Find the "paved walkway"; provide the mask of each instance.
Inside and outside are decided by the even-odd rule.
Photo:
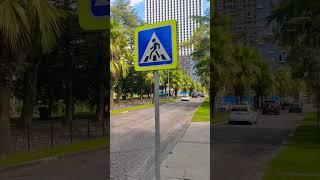
[[[178,143],[173,150],[168,156],[166,160],[161,164],[161,172],[160,170],[162,180],[176,180],[180,179],[197,180],[209,180],[210,178],[210,134],[209,123],[205,122],[192,122],[189,128],[184,136]]]

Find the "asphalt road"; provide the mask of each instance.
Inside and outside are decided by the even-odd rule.
[[[111,179],[116,180],[139,180],[154,162],[154,108],[144,109],[114,116],[111,119],[111,140],[110,159]],[[108,150],[102,150],[96,152],[70,157],[59,160],[54,160],[44,164],[21,167],[8,171],[0,172],[0,180],[58,180],[87,180],[91,179],[96,180],[105,180],[109,179],[107,170]],[[185,131],[189,123],[192,113],[201,103],[203,99],[194,99],[190,102],[178,102],[161,105],[160,109],[161,147],[162,152],[170,143],[175,141],[178,134]]]
[[[111,161],[110,166],[112,180],[135,180],[142,179],[147,171],[154,163],[154,119],[154,108],[150,108],[132,112],[112,117],[111,134],[111,150],[110,157]],[[164,151],[166,147],[170,146],[171,143],[175,142],[176,138],[187,129],[192,116],[193,111],[200,105],[203,100],[201,97],[197,99],[193,99],[189,102],[179,102],[162,105],[160,109],[160,118],[161,152],[165,153]]]
[[[258,123],[253,126],[249,125],[228,125],[226,124],[218,126],[214,128],[214,165],[213,163],[214,179],[217,180],[259,180],[262,178],[264,170],[268,161],[271,160],[291,133],[293,133],[297,125],[303,117],[303,114],[290,114],[283,111],[279,116],[275,115],[263,115],[259,114]]]

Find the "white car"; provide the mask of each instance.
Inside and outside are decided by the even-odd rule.
[[[181,100],[182,101],[190,101],[192,99],[188,96],[186,95],[182,97]]]
[[[257,122],[257,112],[256,112],[249,107],[250,106],[244,105],[236,105],[232,107],[229,117],[228,122],[229,124],[239,122],[246,122],[251,124],[252,125]]]

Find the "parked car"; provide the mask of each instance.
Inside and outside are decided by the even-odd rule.
[[[279,115],[281,110],[281,106],[275,101],[271,100],[269,101],[264,101],[262,109],[262,114],[274,114]]]
[[[199,95],[200,97],[204,97],[206,96],[202,93],[200,93]]]
[[[181,101],[190,101],[191,99],[189,96],[185,95],[181,98]]]
[[[199,97],[199,93],[195,93],[197,92],[193,93],[192,94],[192,98],[198,98]]]
[[[288,102],[284,102],[281,106],[282,111],[283,110],[285,110],[289,109],[289,108],[291,104]]]
[[[293,104],[291,105],[290,105],[289,109],[289,113],[302,113],[302,107],[298,104]]]
[[[252,125],[257,122],[257,112],[251,109],[249,106],[245,105],[236,105],[232,107],[228,120],[229,125],[230,124],[240,122],[244,122],[252,124]]]

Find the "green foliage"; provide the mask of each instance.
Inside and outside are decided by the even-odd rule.
[[[210,102],[208,98],[205,99],[205,100],[195,112],[193,115],[192,120],[192,122],[209,122],[210,120]],[[229,113],[227,112],[216,112],[216,117],[214,119],[215,122],[213,123],[221,123],[227,120]]]
[[[30,37],[30,27],[28,15],[28,11],[25,4],[20,0],[4,0],[0,2],[0,37],[1,41],[0,46],[2,48],[6,48],[13,53],[20,52],[26,49],[31,42]]]
[[[7,155],[0,158],[0,167],[8,167],[18,165],[20,164],[29,162],[46,158],[53,157],[61,156],[69,154],[82,152],[91,151],[99,149],[105,148],[110,145],[109,144],[109,138],[105,137],[101,137],[95,139],[76,143],[62,146],[58,146],[51,148],[47,148],[42,150],[26,152],[19,152]]]
[[[185,46],[190,45],[194,46],[193,58],[196,62],[195,66],[197,75],[200,77],[200,82],[209,89],[210,80],[213,82],[217,92],[221,88],[226,87],[235,90],[236,95],[243,96],[245,89],[253,88],[259,92],[261,96],[266,94],[272,83],[270,72],[267,65],[259,53],[255,49],[236,44],[233,41],[235,37],[230,34],[228,30],[231,20],[229,17],[221,16],[217,16],[213,17],[213,24],[214,28],[211,29],[211,35],[209,24],[210,18],[207,16],[203,17],[193,17],[200,22],[200,27],[194,32],[190,41],[184,43]],[[213,61],[214,70],[210,70],[210,61]],[[212,72],[211,79],[210,78],[210,71]],[[210,44],[212,52],[210,53]]]
[[[316,113],[311,113],[304,119],[302,123],[297,129],[293,137],[290,138],[288,144],[284,145],[284,146],[274,159],[268,164],[265,174],[263,178],[265,180],[283,179],[298,180],[314,180],[319,179],[319,174],[320,170],[319,166],[320,160],[319,154],[320,146],[320,132],[317,126],[316,117]]]
[[[320,63],[319,59],[320,31],[318,31],[320,24],[320,13],[319,11],[320,5],[319,1],[309,0],[302,1],[298,0],[286,0],[280,2],[279,6],[275,8],[269,18],[269,23],[276,22],[280,25],[275,34],[276,39],[284,46],[288,49],[288,61],[292,69],[293,77],[304,80],[306,87],[310,88],[313,93],[319,94],[320,86],[319,79]]]

